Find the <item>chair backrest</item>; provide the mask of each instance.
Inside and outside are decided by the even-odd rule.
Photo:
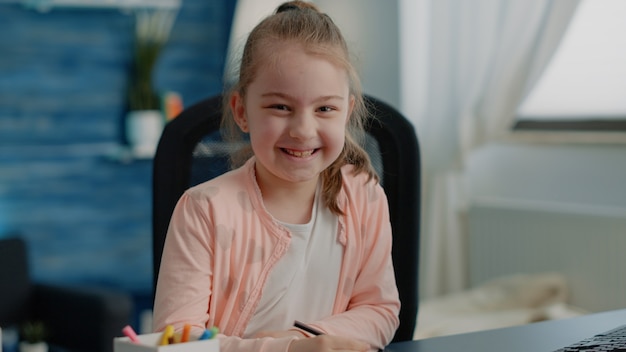
[[[412,339],[415,328],[418,304],[419,221],[420,207],[420,152],[416,134],[410,122],[391,106],[369,96],[364,96],[374,118],[366,123],[367,138],[364,146],[381,178],[381,182],[388,199],[393,236],[392,252],[398,289],[401,301],[400,326],[393,341],[404,341]],[[221,140],[219,131],[222,107],[222,96],[216,96],[202,101],[186,109],[177,117],[166,125],[160,140],[154,160],[153,179],[153,255],[154,285],[156,286],[163,247],[171,215],[179,198],[187,188],[217,176],[228,169],[228,145]]]
[[[26,244],[24,240],[18,237],[10,237],[0,239],[0,326],[6,326],[18,325],[22,323],[29,317],[31,305],[31,297],[32,287],[29,275],[28,256]]]

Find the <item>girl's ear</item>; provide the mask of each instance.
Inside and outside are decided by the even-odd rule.
[[[233,116],[234,120],[241,130],[242,132],[247,133],[248,131],[248,127],[245,109],[244,99],[239,92],[235,92],[231,95],[230,102],[230,106]]]

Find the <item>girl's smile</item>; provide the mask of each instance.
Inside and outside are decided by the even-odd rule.
[[[281,148],[284,152],[292,156],[300,158],[305,158],[310,156],[318,150],[319,149],[315,149],[303,151],[293,150],[291,149]]]

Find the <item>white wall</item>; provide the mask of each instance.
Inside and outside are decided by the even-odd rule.
[[[400,101],[399,43],[398,16],[398,0],[314,0],[320,9],[330,15],[342,31],[354,58],[354,62],[361,75],[364,92],[380,99],[395,107],[399,107]]]
[[[470,187],[470,198],[474,200],[482,198],[500,198],[547,202],[577,204],[589,207],[613,207],[626,209],[626,145],[609,145],[557,144],[553,145],[506,143],[493,143],[473,153],[468,166],[468,179]]]
[[[493,143],[473,153],[467,166],[467,178],[470,194],[469,221],[469,263],[470,283],[476,285],[499,276],[516,273],[559,272],[565,276],[571,291],[569,303],[590,311],[599,311],[626,307],[626,282],[623,278],[626,265],[626,257],[621,252],[626,242],[626,145],[547,145],[503,143]]]

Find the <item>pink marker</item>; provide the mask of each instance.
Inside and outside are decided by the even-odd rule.
[[[129,338],[133,343],[140,343],[140,341],[136,333],[130,325],[126,325],[122,330],[123,334]]]

